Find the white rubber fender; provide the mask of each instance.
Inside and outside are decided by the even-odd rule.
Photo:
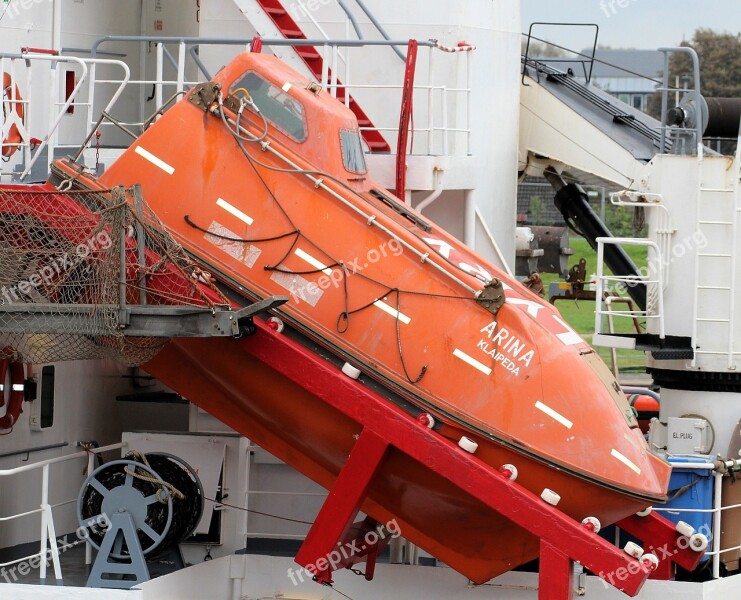
[[[703,534],[699,533],[694,533],[689,539],[689,544],[693,551],[698,552],[704,552],[708,547],[709,542],[707,537]]]
[[[643,548],[637,544],[631,541],[630,541],[625,544],[624,550],[626,553],[636,559],[640,560],[644,553]]]
[[[421,413],[417,418],[418,421],[429,429],[433,429],[436,423],[435,419],[431,414],[427,413]]]
[[[655,571],[659,564],[659,559],[655,554],[651,553],[643,554],[640,560],[644,567],[650,571]]]
[[[277,333],[281,333],[285,330],[285,325],[283,321],[277,317],[272,316],[267,319],[267,323],[269,327]]]
[[[653,511],[653,507],[652,506],[648,506],[648,507],[636,513],[637,517],[645,517],[649,516],[652,512]]]
[[[469,453],[474,454],[478,448],[478,444],[474,441],[465,436],[460,438],[458,443],[459,447]]]
[[[349,363],[345,362],[342,368],[342,372],[347,376],[352,379],[357,380],[361,374],[360,370]]]
[[[517,467],[511,464],[503,464],[499,471],[509,479],[509,480],[514,481],[518,478],[518,471]]]
[[[582,520],[582,525],[591,530],[595,533],[599,533],[601,529],[601,522],[595,517],[588,516]]]
[[[690,525],[683,521],[679,521],[675,526],[675,530],[681,535],[690,538],[695,532],[694,528]]]
[[[559,494],[558,494],[552,490],[545,488],[541,494],[541,498],[547,503],[553,506],[555,506],[559,503],[561,498]]]

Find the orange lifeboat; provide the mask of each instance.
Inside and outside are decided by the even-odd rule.
[[[562,496],[558,508],[579,520],[591,515],[608,524],[665,498],[671,467],[649,453],[634,415],[619,385],[593,350],[562,319],[555,309],[375,183],[367,174],[357,122],[350,111],[273,56],[244,53],[209,82],[194,89],[141,136],[96,182],[68,162],[56,163],[55,172],[64,179],[75,175],[75,185],[106,186],[141,184],[145,199],[184,248],[212,272],[236,304],[288,293],[292,299],[277,312],[294,340],[339,365],[346,361],[345,371],[410,413],[430,415],[436,433],[456,441],[466,436],[478,458],[490,465],[516,464],[519,484],[539,495],[547,487]],[[147,371],[324,486],[331,487],[350,451],[359,426],[320,401],[310,382],[301,387],[261,364],[246,349],[247,339],[176,339],[146,366]],[[405,536],[479,584],[538,556],[538,539],[454,488],[427,467],[391,453],[374,479],[363,509],[380,521],[396,518]],[[499,288],[507,299],[500,308],[496,300]]]

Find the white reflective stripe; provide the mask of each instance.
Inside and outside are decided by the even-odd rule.
[[[5,385],[4,384],[0,384],[0,392],[4,392],[5,388]]]
[[[394,317],[399,319],[399,321],[405,324],[409,324],[411,320],[409,317],[380,300],[374,302],[374,305],[383,311]]]
[[[218,198],[216,205],[222,208],[248,225],[252,225],[254,221],[252,218],[234,206],[221,198]]]
[[[549,416],[556,421],[563,425],[568,429],[571,429],[574,423],[550,407],[546,405],[539,401],[535,402],[535,407]]]
[[[612,448],[611,455],[631,469],[640,476],[641,471],[639,467],[635,465],[632,461],[616,450]]]
[[[326,265],[307,253],[298,247],[295,251],[296,256],[297,256],[315,268],[322,271],[327,275],[331,276],[333,271]]]
[[[453,355],[485,374],[490,375],[493,370],[480,362],[458,349],[454,349]]]
[[[566,346],[579,344],[584,342],[583,338],[570,327],[569,325],[556,315],[551,316],[568,331],[559,334],[558,333],[556,337],[562,341]]]
[[[175,169],[171,166],[153,154],[142,147],[138,145],[135,149],[135,153],[141,156],[150,162],[170,175],[174,173]]]
[[[12,391],[24,391],[25,387],[24,384],[13,384],[12,387]]]
[[[290,82],[286,82],[282,87],[283,91],[287,93],[292,87],[292,85]]]

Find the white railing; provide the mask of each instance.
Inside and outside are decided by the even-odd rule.
[[[740,130],[731,171],[732,182],[730,187],[704,187],[704,166],[705,160],[701,144],[698,151],[698,183],[695,215],[698,231],[705,235],[703,228],[715,226],[725,226],[728,230],[728,238],[732,245],[726,252],[704,253],[699,249],[695,252],[694,265],[694,274],[695,280],[693,310],[692,340],[696,350],[691,365],[695,367],[699,356],[726,356],[726,369],[733,371],[737,369],[736,362],[740,352],[735,350],[735,321],[738,253],[736,247],[739,225],[739,214],[741,210],[741,132]],[[702,289],[728,291],[727,312],[707,317],[700,317],[700,309],[699,294]],[[708,265],[700,265],[701,259],[712,260],[730,261],[729,269],[730,281],[724,281],[722,285],[699,286],[700,275]],[[718,323],[727,325],[727,341],[723,349],[708,347],[699,348],[698,335],[703,323]],[[712,198],[715,203],[719,203],[724,196],[730,197],[731,213],[730,221],[707,220],[703,218],[702,209],[708,198]],[[706,235],[707,240],[712,236]]]
[[[49,502],[49,486],[50,466],[81,459],[87,459],[87,473],[91,473],[94,469],[95,455],[105,452],[120,449],[122,444],[118,443],[51,459],[6,470],[0,470],[0,478],[11,477],[33,471],[41,470],[41,494],[39,508],[7,516],[0,517],[0,522],[6,522],[36,514],[40,514],[40,531],[41,535],[39,552],[4,563],[0,563],[0,569],[14,564],[39,561],[40,579],[45,579],[47,570],[47,560],[51,560],[56,580],[61,582],[62,578],[60,559],[60,553],[57,541],[53,515],[53,508],[68,505],[76,502],[76,498],[56,503],[52,505]],[[91,563],[91,549],[88,543],[86,551],[86,565]],[[9,485],[3,484],[3,489],[8,489]]]
[[[84,131],[80,132],[79,140],[83,140],[91,130],[93,118],[96,110],[94,103],[96,85],[115,84],[116,88],[102,109],[108,111],[116,103],[130,79],[130,70],[127,64],[119,60],[83,58],[38,53],[0,54],[0,73],[8,73],[14,83],[9,101],[15,102],[16,86],[21,99],[16,101],[23,107],[23,118],[18,118],[14,110],[0,113],[0,130],[6,134],[12,124],[18,128],[21,140],[17,145],[23,169],[20,179],[26,178],[46,149],[47,170],[57,149],[77,147],[78,143],[70,144],[60,143],[58,133],[61,123],[72,107],[84,109],[86,114]],[[123,73],[121,79],[95,81],[94,70],[99,65],[119,67]],[[75,84],[72,90],[67,90],[65,79],[59,75],[64,65],[75,67]],[[36,63],[49,63],[42,82],[36,81],[34,76]],[[0,164],[0,175],[8,175],[8,169],[14,167],[19,161],[11,159]],[[32,135],[40,126],[46,130],[42,137]]]
[[[702,513],[712,515],[712,534],[711,549],[704,554],[712,558],[712,577],[717,580],[720,576],[720,554],[741,550],[741,545],[721,549],[721,523],[723,511],[727,511],[741,508],[741,504],[737,504],[725,506],[722,505],[722,480],[724,475],[713,462],[698,462],[696,463],[672,463],[676,468],[714,471],[713,506],[709,509],[671,508],[659,507],[652,508],[657,512],[682,513]],[[741,466],[741,459],[724,461],[726,469]]]
[[[465,136],[465,143],[456,154],[469,155],[471,148],[471,124],[470,120],[471,100],[471,52],[464,52],[463,61],[464,87],[452,87],[435,83],[435,47],[428,47],[427,83],[414,85],[415,98],[421,93],[427,112],[426,126],[414,127],[411,131],[415,134],[427,134],[427,143],[417,152],[413,147],[409,154],[430,155],[439,154],[445,156],[450,154],[451,136],[461,135]],[[398,83],[388,84],[350,84],[354,80],[351,65],[351,52],[349,46],[346,53],[340,52],[340,47],[332,43],[329,35],[301,0],[297,0],[299,6],[319,35],[326,43],[322,45],[323,71],[319,83],[336,98],[340,89],[344,89],[344,104],[349,107],[352,90],[398,90],[400,97],[404,86]],[[458,104],[459,96],[464,100],[465,112],[461,117],[463,124],[457,127],[448,125],[448,115],[449,107]],[[391,133],[398,133],[398,122],[368,127],[360,129]],[[346,38],[350,38],[351,22],[346,10],[345,21]],[[387,115],[371,115],[371,121],[375,123]],[[338,73],[343,70],[343,85],[338,85]],[[403,68],[399,68],[395,75],[399,77],[403,77]],[[439,117],[435,115],[438,101],[440,105]],[[422,75],[417,72],[416,81]],[[399,53],[403,61],[403,54]]]
[[[244,493],[244,497],[240,508],[244,515],[243,528],[243,547],[247,545],[247,540],[251,538],[272,539],[304,540],[307,534],[278,534],[268,531],[261,531],[256,529],[250,530],[249,525],[249,514],[253,513],[259,516],[262,512],[254,509],[250,499],[257,496],[303,498],[326,498],[328,492],[324,491],[312,492],[307,492],[279,490],[260,490],[250,489],[249,484],[250,476],[248,471],[247,488]],[[258,445],[250,444],[246,449],[248,455],[261,453],[273,457],[270,453]],[[215,506],[213,510],[229,510],[221,505]],[[275,516],[280,518],[288,515]],[[269,513],[263,513],[264,517]],[[288,517],[292,519],[299,517]]]
[[[664,202],[661,194],[625,190],[609,194],[611,205],[649,211],[655,214],[653,226],[653,232],[662,258],[672,256],[671,240],[677,230],[672,223],[669,211]],[[670,261],[663,262],[663,286],[665,290],[669,280],[669,271]]]
[[[101,110],[110,114],[128,86],[153,87],[156,110],[160,110],[170,97],[181,94],[207,77],[209,73],[194,50],[204,44],[233,46],[239,51],[246,49],[245,40],[230,39],[130,37],[101,38],[95,45],[92,58],[33,53],[0,55],[0,72],[7,72],[19,86],[20,102],[25,116],[20,121],[12,110],[0,115],[0,131],[7,131],[15,118],[21,138],[17,155],[0,164],[0,175],[9,176],[18,164],[22,165],[20,180],[26,178],[42,156],[46,155],[47,171],[58,149],[77,149],[96,127],[129,129],[132,135],[138,135],[147,122],[143,115],[143,102],[138,106],[140,119],[98,122]],[[471,150],[470,85],[472,52],[460,52],[454,64],[437,64],[436,54],[451,51],[420,41],[420,51],[427,50],[428,67],[426,79],[418,73],[414,90],[417,119],[411,131],[413,143],[410,153],[418,155],[469,155]],[[345,91],[345,104],[349,106],[351,93],[363,94],[363,107],[373,124],[361,129],[378,131],[393,139],[398,131],[399,109],[387,110],[388,105],[400,107],[403,84],[403,68],[391,75],[398,81],[353,83],[350,55],[362,47],[367,54],[377,46],[404,45],[408,42],[312,39],[324,56],[324,69],[319,83],[336,97],[340,89]],[[98,45],[109,41],[153,44],[155,52],[154,78],[132,79],[129,66],[121,60],[96,58]],[[60,142],[59,128],[70,115],[71,108],[84,114],[84,118],[71,117],[66,127],[79,127],[79,131],[67,134],[75,143]],[[462,68],[463,75],[454,79],[465,82],[459,88],[434,81],[439,77],[439,65],[451,74]],[[61,71],[66,67],[74,67],[75,81],[73,89],[69,90]],[[306,40],[264,40],[265,45],[307,44]],[[101,67],[121,69],[121,77],[99,76]],[[34,66],[45,62],[48,66],[40,79]],[[201,71],[198,81],[189,79],[187,74]],[[342,84],[338,83],[340,75],[344,77]]]
[[[424,77],[418,72],[414,88],[416,101],[415,112],[427,116],[416,120],[419,124],[411,129],[413,134],[426,135],[426,144],[411,149],[411,154],[426,155],[469,155],[471,150],[471,51],[458,52],[429,42],[420,42],[418,50],[428,52],[427,82],[419,83]],[[359,77],[353,70],[352,52],[362,48],[366,55],[362,62],[367,64],[370,60],[367,53],[390,46],[406,46],[408,41],[331,40],[320,27],[321,39],[311,40],[262,39],[263,46],[315,46],[322,56],[323,70],[318,82],[335,97],[343,89],[345,105],[349,107],[353,90],[366,94],[360,104],[374,125],[360,128],[390,134],[398,132],[398,123],[404,74],[403,63],[392,75],[394,82],[350,83]],[[194,52],[195,48],[207,45],[233,46],[244,50],[244,40],[221,38],[171,38],[124,36],[111,36],[97,41],[94,49],[109,41],[154,44],[156,49],[156,75],[154,80],[131,80],[132,85],[154,85],[156,105],[160,107],[165,99],[165,87],[175,94],[200,82],[187,80],[186,74],[195,68],[208,78],[210,74]],[[462,75],[455,74],[455,81],[463,81],[461,88],[437,82],[438,66],[444,67],[454,74],[460,68]],[[454,65],[438,65],[435,57],[441,54],[449,55],[452,51],[456,61]],[[176,73],[175,79],[165,79],[165,65],[170,65]],[[392,110],[388,109],[389,101],[380,101],[393,92]],[[123,123],[133,128],[143,123]]]
[[[629,318],[633,320],[637,318],[654,319],[658,321],[658,333],[661,340],[665,338],[663,289],[665,279],[663,273],[663,257],[658,244],[648,239],[628,238],[600,237],[596,238],[597,245],[596,305],[595,316],[595,336],[602,335],[604,317],[616,317]],[[649,256],[649,264],[655,265],[656,278],[652,279],[649,274],[645,275],[619,276],[604,274],[604,247],[609,244],[614,245],[630,245],[647,247],[654,253],[653,262]],[[635,309],[617,310],[605,304],[605,293],[611,291],[611,284],[628,287],[642,284],[646,286],[647,303],[645,310]]]

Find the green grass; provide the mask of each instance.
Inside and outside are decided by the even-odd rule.
[[[595,323],[595,302],[583,300],[558,300],[555,305],[566,321],[590,343]],[[596,253],[582,237],[571,236],[570,243],[574,251],[569,262],[569,267],[576,265],[581,258],[585,258],[587,262],[586,274],[588,278],[597,271],[597,258]],[[645,364],[644,352],[618,349],[617,351],[618,363],[620,370],[642,370]],[[646,248],[638,246],[624,246],[625,251],[639,268],[646,266]],[[620,332],[630,332],[635,331],[631,322],[624,318],[615,318],[615,329]],[[547,296],[549,283],[563,281],[557,274],[541,274]],[[609,348],[595,348],[607,364],[611,365],[611,352]]]

